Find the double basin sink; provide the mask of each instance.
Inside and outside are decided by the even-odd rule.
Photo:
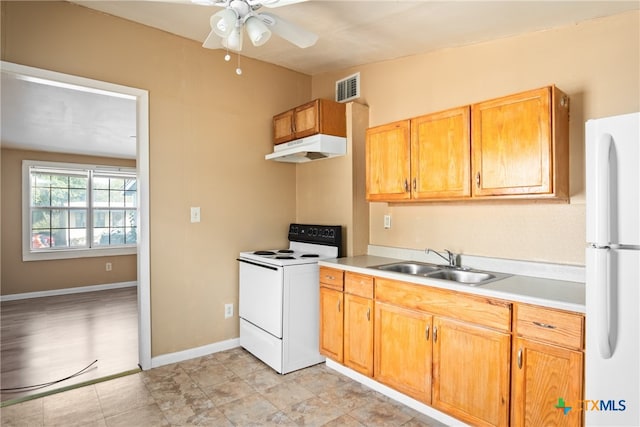
[[[407,261],[370,267],[375,269],[406,274],[416,276],[420,276],[435,279],[446,280],[468,285],[473,286],[480,286],[494,281],[503,279],[510,276],[508,274],[475,270],[462,267]]]

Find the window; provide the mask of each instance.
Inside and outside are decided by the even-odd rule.
[[[23,260],[52,259],[129,254],[136,253],[137,237],[137,181],[134,169],[126,168],[29,161],[23,161],[24,210],[27,216],[23,220]]]

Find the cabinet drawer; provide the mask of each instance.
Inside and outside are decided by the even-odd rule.
[[[345,292],[351,294],[360,296],[365,298],[372,299],[373,297],[373,277],[365,275],[349,272],[345,272]]]
[[[319,267],[319,280],[321,286],[330,288],[342,291],[344,284],[344,271],[327,267]]]
[[[504,331],[511,331],[511,303],[504,301],[447,290],[439,289],[426,286],[379,278],[375,278],[375,295],[376,301],[382,301],[412,309],[473,323]]]
[[[584,349],[584,316],[580,314],[567,312],[535,306],[521,304],[517,304],[514,319],[514,329],[519,336],[540,340],[570,348],[580,349]]]

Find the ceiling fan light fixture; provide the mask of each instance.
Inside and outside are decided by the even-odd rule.
[[[246,20],[245,24],[247,32],[251,41],[254,46],[260,46],[266,43],[270,39],[271,35],[271,31],[267,27],[262,21],[255,17],[251,16]]]
[[[242,50],[243,38],[243,33],[241,27],[235,27],[228,37],[224,38],[222,41],[222,45],[226,48],[233,51],[239,52]]]
[[[210,24],[212,29],[218,36],[223,37],[228,37],[233,31],[235,29],[238,18],[237,13],[233,9],[227,8],[218,12],[211,16],[210,20]]]

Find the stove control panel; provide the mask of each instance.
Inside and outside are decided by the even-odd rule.
[[[342,227],[340,226],[314,225],[304,224],[290,224],[288,238],[289,236],[289,241],[295,241],[299,242],[320,244],[338,247],[341,253],[340,249],[342,244]]]

